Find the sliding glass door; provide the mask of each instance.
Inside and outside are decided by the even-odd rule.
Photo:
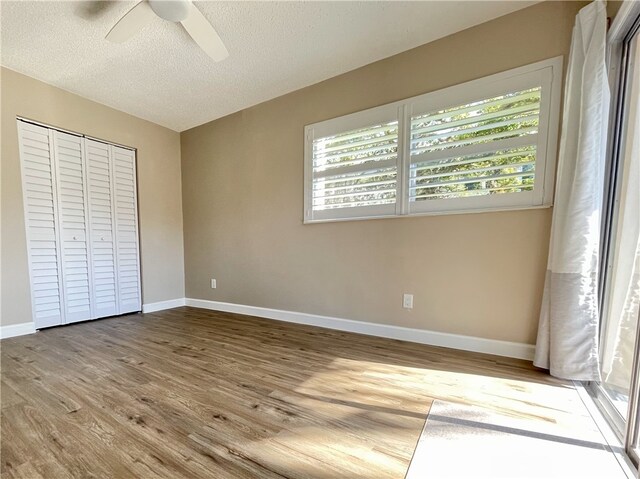
[[[640,430],[639,398],[640,348],[639,321],[640,299],[640,36],[640,17],[631,22],[623,40],[619,45],[612,58],[618,73],[618,84],[613,96],[614,120],[612,127],[612,147],[608,201],[605,212],[602,290],[602,319],[600,347],[602,380],[594,389],[608,417],[624,443],[628,455],[637,467]]]

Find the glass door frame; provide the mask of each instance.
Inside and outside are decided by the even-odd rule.
[[[632,374],[629,405],[624,442],[625,451],[635,466],[640,469],[640,459],[637,448],[640,435],[640,341],[640,325],[637,329],[636,340],[636,346]],[[638,319],[640,322],[640,313]]]
[[[609,304],[608,286],[613,266],[613,234],[617,228],[620,189],[617,183],[622,173],[622,157],[625,139],[627,98],[630,87],[629,68],[631,64],[631,41],[636,35],[640,35],[640,2],[624,2],[608,34],[608,56],[610,79],[612,94],[607,171],[605,181],[605,198],[603,208],[601,233],[602,237],[601,262],[602,266],[599,279],[600,317],[605,319]],[[622,416],[609,397],[600,383],[592,382],[589,387],[595,401],[624,446],[625,452],[636,468],[640,467],[638,453],[634,448],[640,434],[640,325],[636,332],[636,339],[629,395],[627,419]],[[599,326],[601,341],[603,336],[603,320]]]

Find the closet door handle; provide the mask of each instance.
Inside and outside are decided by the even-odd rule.
[[[105,239],[104,235],[102,238],[101,236],[101,241],[104,241]]]
[[[73,240],[77,240],[77,236],[73,236]]]

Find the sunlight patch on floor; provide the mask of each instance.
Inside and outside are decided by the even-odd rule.
[[[426,477],[436,477],[440,479],[465,477],[486,478],[578,478],[619,479],[626,478],[614,455],[609,449],[604,438],[590,417],[569,428],[556,424],[545,424],[540,422],[509,417],[478,407],[473,407],[436,401],[433,406],[417,447],[406,479],[422,479]],[[576,411],[579,417],[583,417],[583,411]]]
[[[325,370],[314,374],[296,388],[296,393],[329,397],[338,402],[345,391],[343,384],[350,384],[348,391],[350,395],[355,394],[362,403],[372,406],[399,407],[406,411],[425,413],[431,398],[472,405],[476,404],[508,415],[570,425],[583,420],[575,417],[582,405],[572,386],[565,383],[547,384],[540,382],[518,380],[474,373],[447,371],[426,367],[422,368],[376,362],[336,358]],[[328,378],[342,377],[347,381],[341,381],[339,386],[332,388],[327,386]]]

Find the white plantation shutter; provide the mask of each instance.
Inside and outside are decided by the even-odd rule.
[[[559,57],[369,110],[307,126],[305,132],[305,222],[363,218],[390,215],[427,214],[466,211],[551,206],[559,111],[562,59]]]
[[[140,269],[138,243],[136,186],[135,153],[128,149],[112,146],[113,173],[112,171],[115,211],[117,247],[118,293],[120,314],[141,310]]]
[[[514,76],[505,80],[479,85],[476,89],[455,92],[455,87],[445,95],[417,101],[411,108],[409,136],[409,169],[407,191],[410,212],[420,212],[480,209],[494,207],[516,207],[539,206],[545,202],[545,174],[547,151],[547,135],[551,103],[550,98],[553,73],[551,66],[543,69]]]
[[[86,139],[86,156],[88,189],[89,221],[91,244],[93,281],[94,285],[93,289],[92,300],[96,317],[103,317],[118,314],[116,254],[115,227],[114,223],[115,207],[112,197],[111,181],[112,171],[112,163],[110,159],[110,152],[111,146],[94,140]]]
[[[83,151],[83,139],[78,136],[52,130],[54,153],[52,158],[56,173],[60,234],[60,248],[62,260],[65,318],[65,323],[87,320],[92,317],[90,295],[91,287],[89,249],[87,229],[87,214],[85,177]]]
[[[362,216],[381,216],[395,214],[398,194],[398,167],[399,129],[398,108],[378,108],[374,113],[364,112],[342,118],[336,126],[332,120],[306,129],[310,159],[307,171],[310,193],[306,204],[306,220],[317,220],[341,218],[354,218]]]
[[[31,286],[33,316],[36,327],[46,327],[62,324],[64,320],[63,304],[62,275],[58,239],[57,208],[55,190],[55,173],[51,164],[51,143],[48,129],[30,124],[19,122],[18,126],[22,171],[24,204]]]

